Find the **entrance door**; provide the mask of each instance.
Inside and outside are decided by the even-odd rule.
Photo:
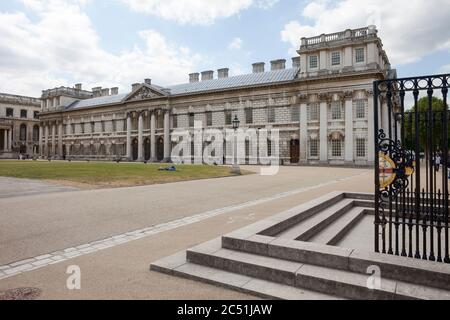
[[[135,161],[138,159],[138,140],[136,139],[135,138],[132,142],[132,160]]]
[[[290,142],[290,162],[293,163],[298,163],[299,161],[299,150],[300,152],[299,145],[299,140],[297,139],[292,139]]]
[[[163,161],[164,159],[164,139],[161,137],[159,137],[157,141],[157,160],[159,161]]]

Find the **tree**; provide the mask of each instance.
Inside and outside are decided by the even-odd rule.
[[[434,151],[441,151],[445,143],[450,147],[450,129],[449,116],[450,112],[447,113],[447,119],[444,120],[447,122],[448,134],[446,138],[443,137],[443,122],[444,118],[443,111],[443,100],[436,97],[432,97],[432,111],[433,123],[432,127],[427,128],[432,122],[429,116],[428,111],[429,106],[428,97],[424,97],[418,100],[419,120],[419,148],[421,152],[428,151],[428,136],[427,129],[430,129],[433,137],[432,143]],[[410,150],[415,150],[415,145],[416,132],[415,123],[416,125],[415,115],[416,108],[414,105],[409,111],[405,112],[405,145]]]

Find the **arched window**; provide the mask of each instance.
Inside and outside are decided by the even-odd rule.
[[[27,133],[27,128],[25,124],[21,124],[20,127],[20,135],[19,139],[22,141],[26,141]]]
[[[39,141],[39,126],[37,125],[36,124],[33,128],[33,141]]]

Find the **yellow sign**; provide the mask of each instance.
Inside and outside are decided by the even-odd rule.
[[[379,155],[379,175],[380,189],[384,189],[390,185],[395,181],[397,175],[396,174],[394,169],[396,169],[396,165],[395,163],[389,156],[382,152],[380,152]]]

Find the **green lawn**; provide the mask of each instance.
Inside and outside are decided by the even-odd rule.
[[[54,161],[50,162],[44,161],[0,161],[0,176],[35,179],[54,180],[54,181],[86,184],[101,187],[118,187],[155,184],[198,179],[232,176],[228,167],[216,166],[188,165],[176,165],[177,172],[157,171],[161,167],[168,167],[169,164],[118,163],[112,162],[64,162]]]

